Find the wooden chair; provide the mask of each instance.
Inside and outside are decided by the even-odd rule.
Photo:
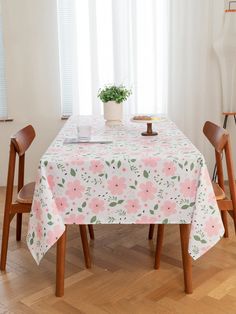
[[[0,268],[3,272],[6,268],[6,264],[10,224],[15,215],[17,216],[16,225],[16,240],[21,241],[22,217],[22,213],[30,213],[35,185],[34,181],[25,185],[24,183],[25,154],[35,137],[35,132],[33,127],[30,125],[21,130],[11,137],[8,171],[5,205],[3,225],[2,243],[1,254]],[[91,268],[91,262],[87,238],[86,225],[80,225],[80,231],[84,254],[86,268]],[[19,156],[18,179],[18,184],[17,189],[18,193],[15,203],[13,200],[14,180],[15,172],[16,156]],[[91,239],[94,239],[93,227],[89,224],[89,231]],[[59,267],[61,262],[58,257],[57,261]],[[58,255],[62,261],[63,260],[63,256]],[[60,248],[58,252],[61,252]]]
[[[214,182],[212,183],[218,206],[221,211],[222,220],[224,225],[225,231],[224,237],[228,237],[228,230],[227,211],[233,219],[234,223],[235,233],[236,231],[236,193],[234,173],[230,140],[229,133],[223,128],[214,124],[214,123],[207,121],[204,126],[203,131],[204,134],[215,149],[215,153],[217,174],[218,182]],[[229,198],[226,196],[225,191],[223,167],[222,158],[224,154],[225,158],[228,177],[229,191]]]
[[[236,190],[235,186],[234,173],[231,150],[229,134],[225,129],[218,126],[211,122],[207,121],[204,126],[203,131],[204,134],[215,149],[216,167],[217,171],[218,183],[212,182],[214,191],[218,206],[221,211],[222,219],[225,229],[224,237],[228,237],[227,211],[234,220],[235,233],[236,231]],[[182,255],[184,272],[185,290],[187,293],[191,293],[192,289],[191,259],[188,254],[188,242],[189,234],[188,225],[180,225],[180,230],[182,250]],[[160,259],[163,240],[164,232],[164,225],[158,225],[157,236],[157,240],[155,260],[154,268],[158,269],[160,266]],[[225,191],[222,158],[222,154],[225,154],[230,194],[230,198],[227,198]],[[152,239],[154,231],[155,225],[151,224],[149,228],[149,239]]]

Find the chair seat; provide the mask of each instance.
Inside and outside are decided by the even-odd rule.
[[[19,192],[17,196],[17,201],[18,203],[31,204],[33,199],[33,197],[35,186],[35,182],[31,182],[23,186],[21,190]]]
[[[226,198],[225,193],[217,183],[213,182],[212,183],[213,187],[217,202],[218,200],[222,200]]]

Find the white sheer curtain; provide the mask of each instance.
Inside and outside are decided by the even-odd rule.
[[[168,107],[168,115],[184,132],[201,151],[209,162],[210,167],[213,163],[213,152],[209,144],[205,139],[202,133],[202,128],[205,121],[210,120],[222,125],[221,104],[221,87],[219,71],[216,55],[213,48],[213,42],[219,35],[223,24],[224,4],[224,0],[170,0],[170,29],[169,38],[170,42],[169,51],[169,79],[168,86],[169,90]]]
[[[176,123],[200,150],[205,156],[211,167],[213,164],[212,149],[202,134],[202,128],[205,121],[210,120],[222,125],[222,117],[221,113],[222,97],[220,75],[216,56],[213,47],[214,40],[219,36],[223,24],[224,10],[224,0],[110,0],[77,0],[77,28],[80,28],[80,35],[77,39],[78,56],[84,56],[84,63],[80,57],[75,58],[84,64],[77,65],[78,76],[85,86],[81,89],[81,83],[74,84],[80,94],[75,104],[75,112],[86,113],[100,113],[101,107],[96,97],[97,89],[107,83],[124,84],[133,88],[133,95],[125,107],[128,112],[157,112],[166,111],[171,119]],[[235,125],[228,123],[233,145],[236,145],[235,132]],[[71,5],[73,1],[67,0]]]
[[[58,0],[59,28],[62,94],[63,111],[67,114],[69,105],[73,113],[86,114],[102,114],[102,107],[97,97],[98,89],[107,84],[123,84],[132,89],[133,94],[124,107],[126,113],[147,112],[152,113],[166,112],[167,104],[168,43],[168,5],[169,1],[165,0],[72,0]]]
[[[7,109],[6,89],[6,85],[5,68],[5,58],[4,53],[3,36],[2,21],[1,2],[0,5],[0,119],[6,119],[8,114]]]

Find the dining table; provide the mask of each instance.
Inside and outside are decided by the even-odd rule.
[[[37,264],[39,264],[46,252],[54,245],[64,232],[66,225],[76,224],[80,225],[113,224],[190,224],[190,230],[188,246],[188,252],[192,258],[196,260],[214,246],[224,234],[224,229],[220,212],[218,208],[205,160],[202,154],[174,123],[168,118],[163,115],[153,127],[158,134],[157,136],[141,136],[145,126],[140,123],[133,123],[128,116],[119,124],[107,125],[102,117],[83,116],[71,116],[41,158],[39,163],[33,200],[28,226],[27,241],[28,247]],[[91,126],[91,142],[77,142],[79,125]]]

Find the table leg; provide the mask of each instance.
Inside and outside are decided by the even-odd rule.
[[[150,224],[149,229],[148,239],[150,240],[153,239],[154,230],[155,226],[155,224]]]
[[[90,236],[90,239],[93,240],[95,239],[93,227],[93,225],[88,225],[89,232]]]
[[[187,294],[191,294],[193,292],[192,283],[192,262],[191,257],[188,252],[189,237],[190,231],[190,225],[188,224],[180,224],[180,235],[181,241],[182,255],[182,259],[184,275],[185,291]]]
[[[162,248],[164,233],[164,224],[160,224],[159,226],[158,224],[157,235],[156,252],[155,256],[155,260],[154,267],[155,269],[159,269],[160,265],[161,252]]]
[[[86,225],[80,225],[80,232],[82,244],[85,261],[85,264],[86,268],[91,268],[91,260],[89,247],[88,242],[87,236]]]
[[[65,261],[66,241],[66,228],[65,230],[61,237],[58,239],[57,244],[57,254],[56,273],[56,296],[58,297],[62,297],[64,294],[64,281],[65,265]]]

